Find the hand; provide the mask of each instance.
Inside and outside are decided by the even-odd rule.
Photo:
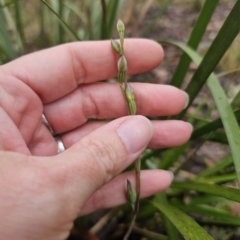
[[[127,116],[127,106],[117,83],[97,83],[97,81],[114,77],[117,73],[116,65],[117,57],[111,49],[109,41],[98,41],[67,44],[27,55],[0,67],[0,150],[0,227],[1,239],[14,239],[16,232],[19,240],[65,239],[68,235],[74,220],[79,214],[86,214],[101,208],[113,207],[126,201],[126,178],[130,179],[134,183],[134,172],[120,173],[135,160],[146,147],[151,148],[171,147],[181,145],[188,140],[192,130],[190,125],[182,121],[150,121],[142,116]],[[149,116],[171,115],[179,113],[187,103],[187,95],[182,91],[170,86],[137,83],[132,85],[135,91],[138,114]],[[125,54],[128,61],[130,75],[147,71],[159,65],[163,57],[163,52],[160,46],[154,42],[147,40],[125,40]],[[145,171],[141,172],[141,196],[145,197],[163,190],[168,187],[172,179],[169,172],[161,170]],[[43,112],[56,133],[61,133],[61,138],[66,148],[64,152],[57,155],[57,148],[56,143],[50,132],[42,123],[41,116]],[[90,119],[111,119],[119,118],[110,122],[104,121],[86,121]]]

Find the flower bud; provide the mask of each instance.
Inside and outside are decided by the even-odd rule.
[[[115,40],[111,39],[111,45],[113,50],[120,55],[121,55],[121,48],[119,43]]]
[[[119,19],[117,23],[117,31],[120,33],[124,33],[125,29],[124,23]]]
[[[128,82],[126,85],[125,94],[128,104],[129,111],[131,115],[136,115],[137,109],[135,100],[134,91],[130,84]]]
[[[135,210],[135,206],[136,198],[137,198],[135,189],[133,187],[131,182],[127,179],[127,196],[129,203],[130,203],[133,210],[133,211]]]
[[[118,61],[118,68],[119,72],[126,72],[127,70],[127,62],[125,57],[123,56],[121,56]]]

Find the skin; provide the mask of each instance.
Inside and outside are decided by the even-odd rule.
[[[132,85],[135,92],[138,115],[124,117],[127,113],[127,107],[118,84],[112,83],[98,83],[99,80],[111,78],[117,75],[117,56],[112,50],[109,41],[98,41],[67,44],[27,55],[0,67],[0,177],[0,230],[2,239],[14,239],[17,231],[19,240],[37,240],[66,239],[76,217],[103,208],[113,207],[126,201],[126,178],[135,184],[133,172],[120,173],[135,160],[146,147],[151,148],[171,147],[183,144],[189,139],[192,129],[188,123],[181,121],[151,121],[140,115],[151,116],[168,116],[180,113],[186,104],[187,96],[183,91],[170,86],[137,83]],[[163,56],[163,51],[160,45],[150,40],[131,39],[125,41],[125,54],[128,61],[129,75],[145,72],[154,68],[161,63]],[[141,197],[149,196],[165,189],[170,185],[172,178],[169,172],[161,170],[146,170],[141,172]],[[56,133],[60,134],[66,149],[63,153],[57,155],[57,147],[54,139],[46,127],[42,124],[41,116],[43,112]],[[98,119],[118,119],[111,121],[86,121],[93,118]]]

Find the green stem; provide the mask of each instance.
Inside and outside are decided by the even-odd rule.
[[[81,40],[77,35],[70,27],[61,17],[45,0],[41,0],[49,9],[50,10],[54,13],[64,26],[71,32],[75,39],[81,41]]]
[[[129,111],[129,115],[136,115],[137,109],[137,107],[135,101],[134,91],[130,84],[127,81],[127,61],[124,56],[124,32],[125,28],[124,23],[120,20],[118,20],[117,27],[120,39],[120,45],[112,39],[111,44],[113,49],[120,57],[118,61],[118,79],[120,87],[125,98],[128,106]],[[127,194],[130,202],[133,207],[133,214],[131,222],[127,232],[124,237],[124,240],[127,240],[132,231],[137,215],[139,209],[140,193],[140,171],[141,163],[140,156],[135,162],[135,168],[136,186],[136,190],[133,189],[130,181],[127,182],[128,186]],[[136,200],[135,197],[135,193],[136,195]]]

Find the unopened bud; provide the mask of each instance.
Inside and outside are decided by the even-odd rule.
[[[136,115],[137,109],[135,100],[134,91],[130,84],[128,82],[126,85],[125,95],[128,103],[129,111],[131,115]]]
[[[134,212],[136,199],[137,198],[135,189],[133,187],[131,182],[127,179],[127,196],[129,203],[130,203],[133,210]]]
[[[117,29],[119,33],[124,33],[125,29],[124,23],[119,19],[117,23]]]
[[[126,72],[127,70],[127,62],[125,57],[123,56],[121,56],[118,61],[118,68],[119,72]]]
[[[119,43],[115,40],[111,39],[111,45],[113,50],[120,55],[121,55],[121,48]]]

